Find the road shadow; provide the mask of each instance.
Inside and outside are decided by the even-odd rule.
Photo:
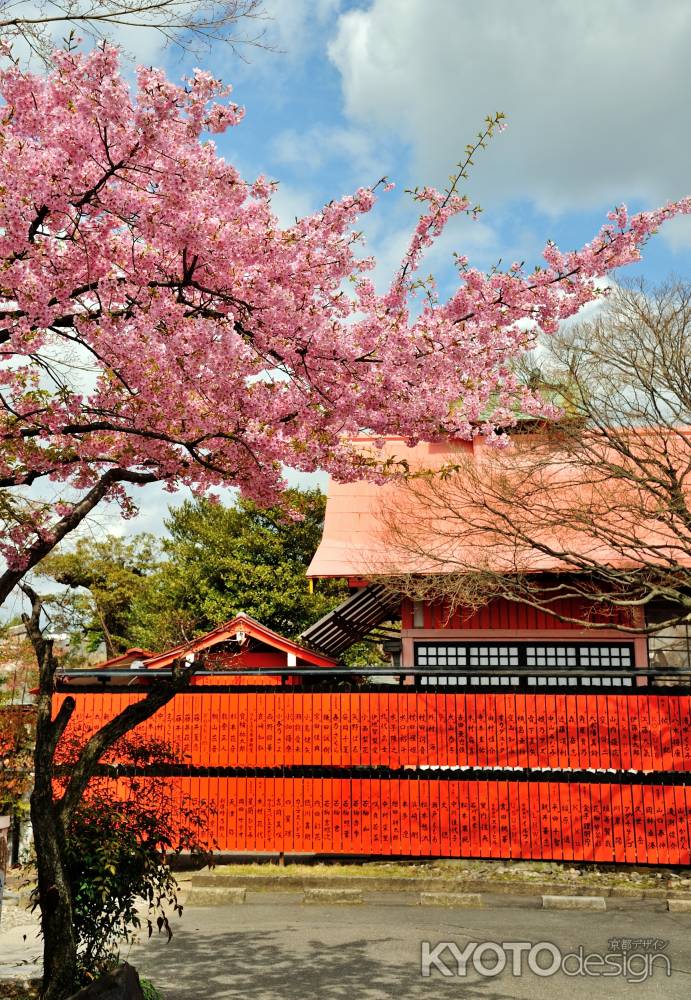
[[[151,979],[168,1000],[225,1000],[230,997],[248,1000],[303,1000],[307,997],[318,997],[322,1000],[382,1000],[389,997],[407,1000],[451,995],[469,1000],[475,997],[485,1000],[511,1000],[517,993],[500,991],[497,981],[421,977],[419,952],[401,955],[401,941],[387,937],[359,939],[331,944],[315,935],[306,938],[303,928],[288,921],[281,930],[231,930],[222,933],[196,932],[189,925],[178,930],[170,943],[156,938],[132,952],[130,959],[143,975]]]

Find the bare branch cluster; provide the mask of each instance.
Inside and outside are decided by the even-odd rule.
[[[498,452],[478,446],[449,473],[411,478],[381,512],[382,532],[392,557],[389,567],[370,567],[374,575],[413,599],[437,600],[472,608],[500,596],[547,612],[560,620],[637,633],[653,633],[689,619],[691,609],[691,284],[672,283],[651,292],[641,285],[616,288],[595,320],[571,327],[551,339],[543,363],[526,371],[531,380],[562,400],[563,419],[553,424],[517,426],[511,449]],[[622,611],[616,623],[602,613],[607,607]],[[576,606],[590,609],[586,615],[565,611]]]
[[[41,59],[47,60],[55,45],[56,37],[85,37],[94,41],[117,40],[123,29],[158,32],[166,46],[176,46],[190,52],[208,50],[214,42],[227,43],[235,53],[247,46],[264,46],[264,22],[266,17],[261,0],[34,0],[30,5],[22,0],[0,0],[0,35],[8,41],[21,40]]]

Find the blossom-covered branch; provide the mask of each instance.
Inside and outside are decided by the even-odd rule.
[[[340,479],[387,474],[381,464],[368,465],[349,440],[364,428],[375,435],[401,434],[409,441],[484,433],[499,443],[496,428],[511,426],[517,409],[548,415],[555,409],[517,382],[513,364],[533,342],[537,328],[548,332],[600,293],[596,282],[614,268],[637,259],[645,240],[670,216],[691,211],[691,198],[631,217],[617,209],[591,244],[567,254],[548,244],[545,267],[529,274],[519,265],[485,275],[460,258],[459,286],[445,302],[429,293],[420,305],[418,272],[423,252],[458,212],[473,211],[456,189],[460,173],[444,193],[427,187],[415,193],[423,211],[402,264],[386,293],[379,295],[366,275],[375,262],[358,254],[357,219],[375,205],[374,189],[364,187],[283,229],[271,209],[274,185],[263,178],[247,182],[204,136],[237,126],[243,115],[221,83],[200,70],[180,88],[155,69],[139,69],[135,95],[119,73],[117,52],[106,44],[92,53],[56,52],[49,75],[35,76],[14,67],[1,71],[0,214],[0,488],[64,489],[66,501],[51,521],[27,519],[5,538],[3,551],[17,577],[63,534],[60,519],[76,527],[79,504],[92,490],[129,504],[121,483],[162,481],[170,491],[184,484],[199,492],[232,484],[262,503],[274,499],[283,486],[282,465],[305,471],[323,469]],[[488,122],[487,134],[502,122],[498,116]],[[355,295],[343,290],[353,280]]]

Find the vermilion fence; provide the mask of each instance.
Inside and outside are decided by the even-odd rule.
[[[181,795],[209,803],[212,836],[221,851],[541,859],[659,864],[691,864],[691,694],[680,689],[661,694],[632,689],[627,693],[557,692],[552,693],[436,691],[432,693],[379,687],[358,691],[249,690],[237,687],[225,690],[202,689],[181,695],[137,729],[140,734],[171,744],[186,764],[163,773]],[[141,694],[79,693],[73,725],[86,733],[103,723]],[[119,794],[127,794],[127,778],[119,778]]]
[[[136,730],[140,734],[170,743],[195,767],[273,768],[286,766],[363,767],[447,766],[657,771],[691,771],[691,695],[610,694],[435,693],[375,691],[362,693],[214,692],[182,694]],[[75,723],[87,731],[95,729],[142,695],[93,693],[79,696]]]
[[[458,780],[457,775],[431,778],[408,773],[402,777],[272,776],[170,777],[180,795],[206,803],[210,808],[210,833],[221,851],[389,856],[536,859],[681,865],[691,864],[690,837],[691,787],[672,784],[646,784],[547,780],[489,779]],[[120,779],[120,794],[127,795],[127,782]]]

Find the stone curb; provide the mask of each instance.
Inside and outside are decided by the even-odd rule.
[[[189,891],[185,902],[185,906],[207,906],[233,904],[245,904],[247,891],[244,887],[232,886],[234,887],[192,887]]]
[[[236,886],[213,889],[208,888],[191,890],[184,902],[185,907],[210,907],[245,904],[260,905],[270,901],[271,905],[282,906],[348,904],[352,905],[445,907],[462,909],[477,908],[512,908],[605,911],[631,910],[638,907],[682,913],[691,912],[691,898],[680,900],[671,899],[648,901],[635,897],[606,899],[602,896],[559,896],[522,894],[514,897],[503,894],[444,891],[432,892],[380,892],[375,890],[366,892],[348,887],[299,889],[294,886],[284,886],[281,891],[254,890]]]
[[[305,890],[302,901],[305,904],[331,904],[335,903],[356,904],[363,904],[362,892],[358,889],[350,888],[330,888],[309,888]]]
[[[476,893],[497,895],[538,897],[545,896],[587,897],[592,896],[639,900],[659,900],[691,898],[688,889],[642,888],[624,885],[602,886],[591,884],[577,885],[534,880],[498,882],[476,879],[460,880],[358,876],[342,878],[303,875],[292,877],[288,875],[218,875],[201,873],[193,875],[190,885],[190,894],[202,889],[230,889],[242,886],[251,891],[306,891],[310,889],[331,889],[340,891],[346,888],[366,892],[383,893],[387,892]]]
[[[27,910],[31,908],[32,905],[29,891],[10,892],[5,890],[3,897],[3,906],[7,904],[8,905]]]
[[[667,907],[669,912],[680,913],[691,913],[691,898],[681,899],[683,898],[669,898],[667,901]]]
[[[433,906],[456,907],[462,908],[467,907],[479,907],[483,906],[483,897],[478,893],[446,892],[421,892],[419,895],[419,904],[422,906]]]
[[[542,895],[542,905],[543,909],[569,910],[592,910],[603,911],[607,909],[605,898],[601,896],[558,896]]]

